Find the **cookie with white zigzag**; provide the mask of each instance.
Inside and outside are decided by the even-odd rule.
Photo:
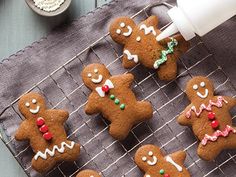
[[[68,112],[63,110],[47,109],[45,101],[43,97],[37,93],[29,93],[24,95],[20,98],[18,106],[21,114],[26,118],[20,125],[15,135],[15,139],[19,141],[28,140],[35,154],[32,160],[32,168],[41,173],[47,172],[57,164],[63,161],[74,161],[78,158],[80,151],[80,145],[74,142],[67,139],[67,136],[63,125],[69,116]]]

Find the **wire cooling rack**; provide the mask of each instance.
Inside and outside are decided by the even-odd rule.
[[[236,176],[236,160],[236,151],[230,150],[222,152],[213,162],[205,162],[197,157],[196,150],[199,143],[190,128],[178,125],[176,119],[181,112],[189,103],[185,93],[185,85],[188,80],[197,75],[201,75],[211,78],[215,83],[215,90],[217,94],[227,95],[235,97],[236,91],[228,76],[217,63],[213,56],[203,42],[198,38],[191,42],[192,46],[178,62],[178,77],[174,80],[169,82],[159,81],[154,70],[149,70],[139,65],[127,71],[122,68],[121,64],[122,52],[122,48],[113,42],[108,33],[82,51],[69,60],[63,65],[30,88],[27,92],[36,91],[44,95],[50,108],[61,108],[69,110],[70,116],[65,126],[68,134],[68,138],[81,144],[81,154],[77,161],[70,163],[63,162],[50,171],[44,176],[67,177],[71,177],[76,175],[80,170],[90,168],[101,172],[101,175],[107,177],[117,177],[121,176],[140,177],[144,175],[134,163],[134,154],[140,146],[151,143],[160,146],[163,152],[168,154],[181,149],[185,150],[187,154],[185,164],[193,177],[197,177]],[[117,74],[129,72],[135,75],[135,81],[133,85],[133,89],[139,100],[148,100],[152,103],[154,110],[153,119],[139,124],[134,127],[126,140],[121,142],[114,140],[108,133],[109,123],[99,115],[89,116],[84,113],[84,107],[90,92],[84,85],[79,75],[83,68],[87,65],[94,62],[104,63],[113,74]],[[8,130],[8,136],[4,133],[8,127],[3,127],[2,140],[22,167],[28,176],[42,176],[31,168],[31,160],[33,156],[33,152],[26,142],[17,142],[14,138],[15,131],[23,118],[16,107],[19,99],[15,99],[0,115],[0,117],[4,117],[9,119],[13,119],[16,123],[14,130]],[[153,7],[161,6],[172,7],[167,3],[159,3],[149,5],[132,16],[138,23],[140,18],[144,19],[151,15],[148,10]],[[107,57],[102,56],[98,48],[102,44],[102,50],[106,51]],[[232,114],[235,119],[236,111],[232,110]],[[72,85],[72,89],[68,91],[68,84]],[[54,94],[62,96],[54,98]]]

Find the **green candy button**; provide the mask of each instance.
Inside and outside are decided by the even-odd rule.
[[[163,169],[161,169],[160,172],[161,176],[162,175],[165,173]]]
[[[115,103],[117,106],[120,102],[119,99],[115,99]]]
[[[110,99],[113,100],[115,99],[115,96],[114,95],[110,95]]]
[[[125,108],[125,104],[121,104],[120,107],[121,110],[124,110]]]

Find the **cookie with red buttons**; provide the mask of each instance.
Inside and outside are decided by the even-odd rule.
[[[140,148],[137,151],[135,155],[135,162],[140,169],[145,173],[144,177],[190,177],[190,175],[186,168],[184,166],[184,161],[186,157],[186,153],[183,151],[178,151],[173,153],[169,155],[164,156],[161,151],[159,147],[152,145],[145,145]]]
[[[53,167],[60,162],[65,161],[74,161],[78,158],[80,151],[80,145],[74,142],[67,139],[67,136],[63,125],[69,116],[68,112],[63,110],[47,109],[46,104],[44,98],[40,94],[36,93],[29,93],[22,96],[19,101],[18,105],[20,113],[26,118],[20,125],[15,135],[15,139],[19,141],[28,140],[35,154],[32,160],[32,168],[41,173],[44,173],[48,171]]]
[[[158,19],[156,16],[152,16],[147,19],[138,25],[129,17],[120,17],[114,20],[111,24],[109,29],[111,38],[116,42],[124,46],[123,54],[123,68],[131,68],[140,63],[146,67],[152,69],[156,69],[158,75],[161,80],[171,80],[175,78],[177,74],[177,61],[183,53],[185,53],[189,48],[189,42],[186,42],[182,36],[178,34],[170,38],[165,39],[160,42],[157,41],[157,37],[161,31],[157,28],[158,24]]]
[[[212,82],[208,78],[199,76],[191,79],[187,84],[186,89],[186,93],[188,97],[191,102],[183,112],[178,118],[178,121],[181,125],[190,126],[192,127],[193,132],[200,141],[197,152],[200,157],[201,158],[209,161],[215,159],[220,152],[225,149],[236,149],[236,128],[232,124],[232,117],[230,113],[230,109],[236,105],[236,99],[231,97],[225,96],[214,95],[214,87]]]
[[[80,172],[79,172],[76,177],[101,177],[101,175],[99,175],[96,171],[90,170],[84,170]]]
[[[141,122],[149,119],[153,117],[153,112],[152,105],[147,101],[137,101],[136,97],[130,87],[134,79],[133,74],[126,74],[111,76],[107,68],[102,64],[90,64],[84,68],[81,75],[84,83],[92,92],[89,96],[88,101],[85,107],[85,112],[90,115],[100,113],[102,113],[103,117],[107,119],[111,122],[109,132],[115,139],[122,140],[126,138],[133,125],[137,124]]]

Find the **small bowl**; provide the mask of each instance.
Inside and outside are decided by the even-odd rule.
[[[40,15],[48,17],[56,16],[62,13],[67,10],[71,3],[71,0],[65,0],[65,2],[56,10],[51,12],[47,12],[35,6],[35,4],[33,0],[25,0],[28,6],[35,12]]]

